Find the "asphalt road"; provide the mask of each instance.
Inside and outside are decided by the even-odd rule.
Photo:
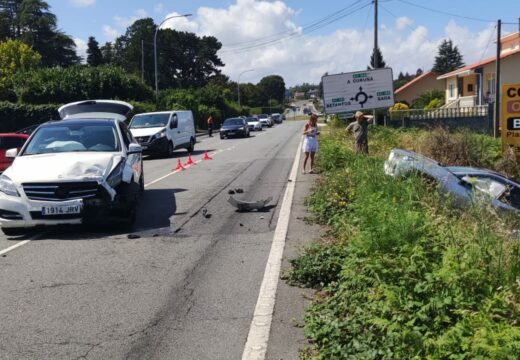
[[[177,151],[173,159],[146,159],[144,163],[146,190],[139,209],[137,222],[131,236],[105,229],[64,227],[33,231],[23,238],[8,238],[0,235],[0,252],[27,239],[32,240],[0,257],[0,359],[241,359],[277,221],[278,210],[299,141],[302,122],[286,122],[261,132],[252,134],[252,138],[221,140],[217,137],[199,139],[193,159],[198,161],[206,149],[212,154],[213,160],[202,161],[182,172],[171,172],[179,157],[186,162],[186,151]],[[244,189],[238,197],[251,200],[273,197],[272,205],[264,212],[237,213],[227,202],[229,189]]]

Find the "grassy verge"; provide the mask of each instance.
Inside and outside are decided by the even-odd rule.
[[[288,277],[291,282],[318,289],[316,298],[306,314],[305,333],[313,345],[301,353],[302,359],[476,359],[520,359],[520,240],[510,238],[511,230],[518,227],[517,219],[502,219],[488,209],[476,207],[462,211],[453,209],[434,191],[434,186],[417,177],[399,181],[383,174],[383,158],[391,147],[426,148],[435,134],[414,130],[392,130],[379,128],[371,133],[371,156],[354,156],[341,129],[321,137],[318,166],[324,175],[307,201],[318,222],[329,225],[331,235],[328,240],[321,240],[306,250],[300,258],[294,260]],[[476,160],[493,165],[499,160],[497,144],[492,140],[475,136],[476,153],[484,143],[485,156]]]

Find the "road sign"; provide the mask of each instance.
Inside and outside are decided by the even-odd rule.
[[[501,128],[502,150],[504,153],[508,148],[512,147],[518,155],[520,152],[520,84],[507,84],[502,85],[501,110],[501,119],[500,124]]]
[[[327,114],[333,114],[343,112],[354,112],[358,110],[364,110],[388,107],[394,105],[393,77],[391,68],[380,69],[330,75],[322,77],[323,85],[325,109]]]

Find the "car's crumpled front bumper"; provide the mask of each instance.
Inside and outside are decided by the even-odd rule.
[[[82,199],[62,200],[58,201],[52,200],[37,200],[29,198],[23,190],[23,187],[18,187],[19,196],[13,196],[0,192],[0,227],[7,228],[26,228],[40,226],[47,226],[67,224],[79,224],[92,221],[93,222],[100,220],[104,221],[113,218],[119,218],[127,208],[125,203],[121,201],[115,189],[111,188],[103,181],[98,183],[97,193],[94,197]],[[51,215],[45,215],[42,209],[50,207],[76,207],[80,207],[80,213],[67,213]]]

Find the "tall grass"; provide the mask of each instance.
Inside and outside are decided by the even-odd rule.
[[[302,358],[323,359],[475,359],[520,359],[520,241],[511,237],[511,231],[518,225],[515,219],[499,218],[492,210],[477,206],[462,210],[453,209],[437,193],[433,185],[415,177],[399,180],[383,175],[383,158],[353,155],[345,133],[336,129],[321,139],[318,165],[324,176],[307,202],[319,221],[330,226],[333,241],[318,242],[293,263],[290,277],[292,281],[320,289],[306,316],[305,332],[313,346],[302,352]],[[407,143],[420,144],[420,138],[430,139],[431,133],[378,129],[371,134],[371,154],[385,154],[392,147],[402,147]]]

